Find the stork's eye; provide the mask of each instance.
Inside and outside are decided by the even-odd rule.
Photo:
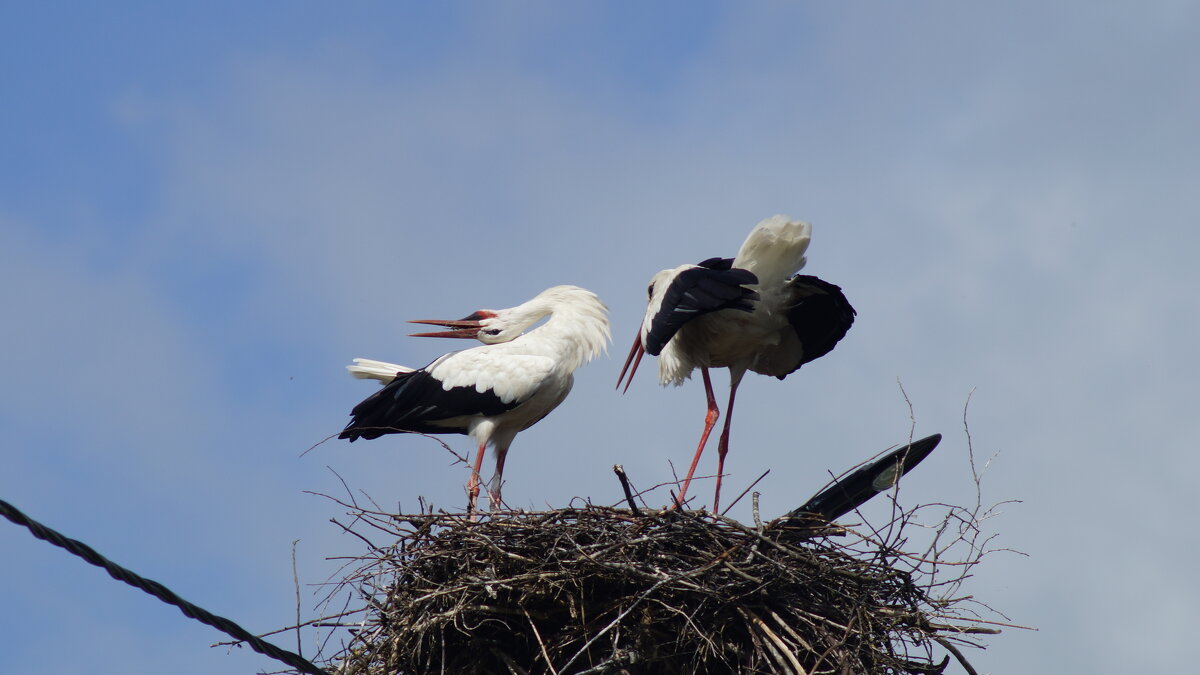
[[[497,335],[501,333],[501,329],[487,329],[481,332],[487,335],[493,336]]]
[[[654,284],[652,283],[648,285],[647,289],[647,293],[648,297],[652,297],[654,289]]]

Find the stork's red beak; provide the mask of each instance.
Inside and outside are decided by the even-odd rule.
[[[480,320],[413,320],[409,323],[423,324],[448,327],[456,330],[435,332],[415,333],[409,335],[415,337],[435,337],[476,339],[482,324]]]
[[[488,310],[479,310],[459,320],[412,320],[408,322],[413,323],[440,326],[456,329],[449,331],[419,333],[409,334],[414,337],[433,337],[456,338],[477,339],[483,320],[496,317],[496,313]]]
[[[628,379],[625,383],[624,389],[622,393],[626,392],[631,384],[635,373],[645,352],[642,342],[640,331],[635,337],[633,345],[625,362],[618,379],[617,388],[620,389],[622,381],[626,379],[626,371],[628,371]]]

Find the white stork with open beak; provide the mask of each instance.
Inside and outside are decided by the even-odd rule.
[[[384,386],[352,409],[352,420],[339,437],[353,441],[359,438],[374,439],[393,432],[456,433],[471,435],[478,449],[468,485],[468,512],[474,512],[479,489],[481,464],[488,444],[494,447],[497,468],[487,490],[493,510],[500,505],[503,469],[507,453],[516,434],[541,420],[563,401],[573,385],[573,371],[605,350],[611,335],[606,307],[593,292],[575,286],[554,286],[516,307],[499,310],[480,310],[460,320],[418,320],[413,323],[443,326],[454,330],[413,334],[419,337],[475,338],[485,345],[444,355],[423,368],[412,369],[383,362],[359,359],[347,369],[356,377],[383,380]],[[523,331],[549,315],[547,322],[527,333]]]
[[[662,271],[654,276],[648,288],[649,301],[644,321],[619,377],[618,388],[628,373],[627,389],[645,352],[658,356],[660,383],[679,385],[697,368],[701,369],[708,405],[703,434],[676,501],[681,508],[702,451],[719,414],[708,370],[712,367],[727,367],[730,372],[730,390],[724,426],[718,445],[718,466],[713,511],[719,513],[720,490],[736,391],[747,369],[782,379],[805,364],[831,351],[852,325],[856,313],[838,287],[816,277],[795,274],[806,263],[805,253],[811,238],[811,225],[781,215],[763,220],[750,233],[735,258],[715,258]]]

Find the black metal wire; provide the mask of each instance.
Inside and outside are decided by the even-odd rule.
[[[140,589],[168,604],[178,607],[184,615],[217,629],[249,645],[253,650],[310,675],[329,675],[329,673],[296,654],[273,645],[253,635],[231,620],[211,613],[182,599],[160,583],[143,577],[106,559],[88,545],[70,538],[33,520],[9,503],[0,499],[0,514],[12,522],[25,527],[36,537],[62,548],[92,564],[102,568],[113,578]]]

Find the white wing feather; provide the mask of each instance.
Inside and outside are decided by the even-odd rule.
[[[481,393],[490,390],[506,403],[526,400],[536,394],[546,380],[556,376],[555,359],[545,356],[507,353],[503,350],[477,348],[449,354],[436,361],[427,368],[432,376],[443,383],[445,389],[456,387],[472,387]]]

